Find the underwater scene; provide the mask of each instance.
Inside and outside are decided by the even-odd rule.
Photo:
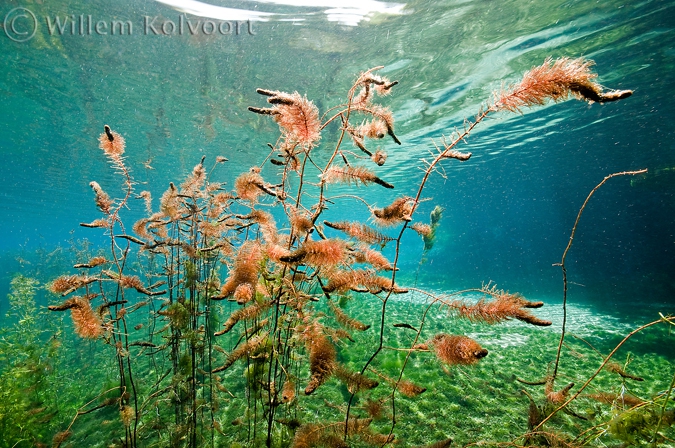
[[[675,1],[505,0],[380,1],[280,0],[3,0],[0,4],[1,75],[0,164],[3,179],[0,245],[0,447],[675,447]]]

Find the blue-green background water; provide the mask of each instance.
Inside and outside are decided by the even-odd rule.
[[[476,131],[462,149],[475,154],[468,163],[446,165],[446,179],[435,175],[427,189],[428,211],[437,203],[446,209],[437,243],[418,279],[441,288],[460,288],[491,280],[506,288],[544,297],[560,296],[560,271],[551,265],[560,260],[578,210],[589,191],[611,172],[648,168],[648,176],[613,179],[596,194],[583,217],[568,263],[574,299],[605,305],[621,304],[667,311],[674,309],[675,152],[673,146],[673,94],[675,55],[675,2],[663,1],[519,1],[365,2],[342,14],[326,4],[314,7],[252,2],[212,2],[218,6],[247,11],[253,21],[228,34],[181,31],[180,20],[208,20],[157,2],[3,2],[1,13],[11,20],[13,7],[26,7],[37,19],[36,35],[24,43],[9,39],[12,22],[19,32],[29,31],[29,18],[6,22],[2,36],[0,142],[0,168],[3,178],[0,248],[4,279],[31,261],[29,255],[37,247],[48,252],[71,239],[98,238],[77,225],[97,217],[88,183],[93,179],[110,189],[118,185],[97,148],[96,138],[106,122],[128,139],[127,158],[136,179],[158,196],[170,181],[182,178],[201,157],[227,156],[231,161],[220,178],[231,183],[236,174],[261,161],[277,132],[275,123],[247,112],[246,107],[263,103],[254,90],[258,87],[305,93],[324,111],[342,100],[355,76],[366,68],[384,64],[384,74],[401,82],[386,103],[395,111],[396,130],[403,144],[383,143],[391,158],[379,173],[402,194],[411,194],[421,177],[420,162],[437,141],[475,113],[492,92],[549,56],[586,57],[595,60],[600,82],[611,88],[634,89],[634,96],[622,102],[602,105],[571,101],[517,114],[500,114]],[[415,270],[420,256],[419,240],[406,241],[403,266]],[[112,20],[131,21],[131,34],[110,33]],[[107,35],[88,27],[89,15],[93,24],[106,22]],[[60,31],[53,26],[57,19],[67,25]],[[276,13],[259,17],[250,11]]]
[[[473,287],[492,281],[500,287],[547,303],[541,315],[555,324],[542,331],[516,326],[477,328],[469,324],[452,330],[476,334],[492,354],[476,369],[475,378],[492,377],[509,386],[488,393],[463,373],[445,378],[422,357],[415,359],[416,374],[438,381],[438,393],[450,403],[438,419],[470,425],[468,441],[479,440],[485,420],[461,421],[461,409],[487,416],[502,405],[524,410],[526,404],[510,376],[521,373],[523,360],[533,359],[529,376],[542,375],[554,355],[561,324],[562,279],[558,266],[578,211],[590,191],[609,173],[648,168],[647,176],[613,178],[594,195],[584,213],[567,260],[572,332],[591,341],[605,354],[634,327],[675,310],[675,168],[673,88],[675,81],[675,1],[523,1],[355,2],[340,9],[328,3],[209,1],[239,12],[203,8],[204,13],[183,15],[186,8],[204,7],[204,3],[172,1],[1,1],[0,28],[0,160],[2,205],[0,219],[0,314],[6,312],[10,278],[20,272],[46,282],[69,271],[71,245],[80,248],[85,237],[93,247],[107,243],[104,234],[78,225],[99,218],[88,182],[96,180],[114,196],[121,183],[99,150],[97,138],[106,123],[127,139],[127,159],[139,191],[149,189],[157,199],[171,181],[179,183],[205,154],[208,166],[221,154],[231,161],[214,172],[215,179],[231,185],[238,174],[263,161],[279,133],[276,123],[247,111],[248,105],[263,106],[265,101],[254,90],[259,87],[305,94],[323,111],[343,101],[357,73],[374,66],[385,65],[381,73],[400,83],[384,101],[394,112],[400,147],[385,139],[380,143],[390,158],[377,174],[396,186],[396,195],[414,194],[422,175],[422,161],[440,140],[473,116],[493,92],[550,56],[593,58],[602,85],[636,92],[624,101],[603,105],[569,101],[515,114],[496,114],[478,128],[460,149],[474,153],[468,163],[446,162],[443,173],[432,176],[419,212],[425,218],[437,204],[445,208],[436,244],[421,267],[422,243],[412,232],[404,238],[398,282],[426,287],[438,293]],[[630,344],[638,374],[660,373],[641,393],[647,398],[666,388],[672,376],[673,350],[665,345],[666,329]],[[186,27],[161,36],[161,24],[209,19],[216,24],[241,21],[239,32],[192,35]],[[596,357],[562,364],[579,384],[598,366]],[[508,412],[514,425],[494,424],[507,440],[527,430],[524,413]],[[95,33],[95,24],[129,20],[133,31],[124,35]],[[36,17],[35,35],[24,43],[10,39],[12,31],[31,32],[29,16],[17,17],[15,8],[25,8]],[[384,207],[392,198],[383,189],[358,187],[369,202]],[[436,415],[438,400],[433,396],[410,405],[426,415]],[[331,150],[339,129],[328,127],[315,154]],[[354,218],[368,219],[368,210],[359,203],[342,202]],[[412,312],[405,302],[391,304],[392,323]],[[142,201],[134,201],[124,216],[130,223],[143,213]],[[448,331],[440,312],[431,326],[434,331]],[[344,217],[344,209],[328,210],[325,218]],[[66,25],[60,32],[52,26],[57,18]],[[79,385],[86,397],[92,387]],[[415,442],[430,442],[417,433]],[[434,440],[449,432],[442,427]],[[568,342],[577,351],[584,344]]]

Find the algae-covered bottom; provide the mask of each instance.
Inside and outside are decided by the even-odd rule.
[[[474,366],[445,366],[429,353],[415,353],[406,367],[403,378],[426,387],[427,391],[414,398],[396,397],[396,425],[394,431],[403,446],[420,446],[450,437],[458,447],[476,443],[482,446],[507,446],[509,441],[540,446],[649,446],[660,417],[664,413],[659,431],[667,438],[658,446],[675,447],[675,432],[670,425],[673,421],[673,393],[664,408],[664,396],[672,386],[674,353],[669,324],[658,324],[632,335],[600,370],[605,357],[635,329],[661,317],[630,315],[634,321],[602,314],[592,307],[570,305],[567,309],[567,333],[563,343],[556,389],[574,383],[568,397],[575,395],[591,376],[597,374],[565,411],[558,412],[541,430],[552,433],[548,440],[522,438],[529,430],[534,405],[539,410],[541,419],[557,407],[546,399],[546,385],[542,384],[551,373],[558,348],[563,317],[563,307],[559,302],[536,311],[537,316],[554,322],[550,328],[533,327],[516,321],[498,325],[477,324],[450,318],[447,310],[437,306],[429,312],[423,335],[430,336],[439,332],[469,335],[487,349],[490,354]],[[419,316],[418,307],[426,307],[421,296],[419,301],[397,300],[388,304],[387,334],[386,347],[411,347],[411,337],[404,329],[392,327],[394,323],[409,322],[416,327],[413,316]],[[405,352],[390,351],[383,355],[380,368],[398,370],[403,366]],[[378,304],[367,307],[353,307],[367,310],[373,323],[377,322]],[[391,426],[391,408],[378,423],[384,431]],[[349,357],[362,363],[367,353],[350,352]],[[366,314],[358,317],[368,322]],[[621,374],[612,367],[619,365]]]

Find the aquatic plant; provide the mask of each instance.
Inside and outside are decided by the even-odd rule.
[[[37,280],[18,274],[11,280],[11,291],[8,297],[10,307],[6,314],[6,325],[0,328],[0,435],[0,447],[22,447],[37,446],[50,440],[55,427],[50,422],[58,410],[57,399],[54,394],[54,383],[58,381],[55,371],[60,345],[58,332],[46,317],[46,313],[38,308],[35,299],[39,286]]]
[[[78,418],[99,410],[116,409],[118,424],[113,436],[125,446],[217,446],[246,443],[250,446],[383,446],[397,441],[397,402],[421,396],[427,388],[408,379],[411,357],[437,357],[439,370],[477,363],[489,353],[477,341],[464,335],[447,333],[455,320],[464,319],[477,324],[496,324],[512,318],[536,326],[551,325],[528,311],[543,305],[489,285],[444,297],[417,291],[427,302],[412,321],[392,323],[389,311],[393,296],[408,294],[412,290],[397,283],[402,238],[413,230],[424,237],[424,251],[429,251],[440,228],[441,207],[433,209],[430,225],[416,219],[428,179],[448,158],[465,163],[472,155],[455,149],[489,114],[512,111],[573,97],[590,102],[609,102],[629,97],[630,91],[605,91],[594,80],[588,59],[550,59],[525,74],[521,83],[499,90],[464,127],[441,141],[431,160],[423,160],[423,173],[415,195],[394,194],[384,207],[376,205],[365,193],[330,194],[337,183],[339,193],[350,185],[395,188],[374,170],[388,162],[385,152],[369,150],[371,140],[388,138],[400,146],[391,110],[376,102],[398,85],[370,69],[358,75],[345,100],[321,116],[313,102],[300,94],[258,88],[270,107],[249,106],[249,111],[275,120],[281,135],[261,163],[238,175],[231,190],[218,180],[218,170],[228,159],[219,156],[208,170],[204,157],[180,185],[171,182],[155,208],[149,191],[137,192],[124,157],[124,138],[106,125],[98,144],[123,182],[123,195],[114,199],[96,182],[90,183],[101,217],[82,226],[103,229],[110,238],[109,254],[77,264],[78,273],[55,278],[50,290],[66,299],[49,307],[54,312],[70,312],[77,335],[98,341],[115,361],[117,384],[90,398],[52,443],[57,447],[76,435]],[[144,200],[148,215],[128,227],[119,214],[135,197]],[[366,220],[328,221],[328,214],[354,203],[362,205]],[[429,310],[439,308],[449,311],[443,332],[426,327]],[[338,128],[338,138],[330,147],[321,134],[328,125]],[[353,310],[368,302],[380,305],[356,318]],[[395,345],[384,345],[401,333],[408,337]],[[469,291],[484,297],[477,302],[462,296]],[[391,364],[384,358],[403,353],[404,357]],[[448,446],[447,434],[431,446]],[[387,258],[382,251],[387,245],[393,257]],[[366,155],[374,166],[362,165]],[[360,153],[347,148],[349,140]]]

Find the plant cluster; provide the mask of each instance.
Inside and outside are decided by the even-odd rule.
[[[407,379],[411,356],[435,357],[441,366],[473,365],[489,354],[478,341],[451,331],[455,318],[490,325],[513,319],[537,326],[551,325],[530,311],[543,305],[489,285],[476,290],[484,298],[475,302],[462,295],[434,296],[397,283],[402,238],[412,231],[420,235],[428,252],[441,225],[442,208],[436,206],[428,224],[417,213],[428,178],[449,158],[464,163],[472,155],[455,149],[488,115],[575,97],[591,102],[609,102],[630,96],[631,91],[603,91],[586,60],[562,58],[533,69],[518,84],[500,90],[464,128],[443,141],[429,160],[423,160],[423,173],[415,195],[392,195],[387,206],[377,206],[358,190],[343,193],[347,185],[394,189],[376,170],[388,162],[385,151],[371,148],[376,140],[389,139],[398,144],[392,111],[377,102],[398,84],[376,74],[378,67],[359,74],[344,102],[321,114],[313,102],[300,94],[258,89],[268,106],[248,108],[252,112],[272,119],[279,125],[280,136],[265,159],[237,177],[232,189],[217,180],[228,159],[219,156],[208,169],[204,157],[181,184],[171,183],[157,202],[148,191],[137,192],[125,159],[125,140],[106,124],[98,144],[123,181],[123,195],[113,198],[97,182],[90,182],[101,217],[82,226],[101,229],[109,236],[109,251],[76,265],[77,273],[56,278],[49,288],[64,298],[49,309],[71,314],[74,333],[104,345],[115,360],[117,383],[87,401],[66,429],[54,437],[53,444],[60,447],[77,431],[78,416],[103,408],[117,410],[116,440],[120,446],[238,446],[386,446],[406,439],[397,434],[397,400],[422,395],[426,388]],[[426,299],[414,321],[391,324],[388,313],[392,297],[414,293]],[[128,226],[119,214],[135,197],[145,201],[147,216]],[[430,309],[440,308],[448,311],[447,329],[431,335],[424,325]],[[356,205],[370,216],[365,220],[329,220],[328,212]],[[550,403],[564,403],[571,387],[556,391],[552,375],[546,383]],[[326,126],[338,127],[338,139],[331,147],[321,140]],[[382,361],[388,352],[405,353],[403,361],[392,369]],[[354,311],[367,302],[376,304],[362,321],[354,317]],[[405,332],[408,343],[392,345],[394,332]],[[326,388],[341,391],[342,400],[327,399]],[[358,350],[367,354],[362,360],[349,355]],[[533,431],[545,419],[532,417]],[[449,438],[429,446],[449,446]],[[627,428],[627,420],[613,427]]]
[[[60,347],[59,332],[47,317],[45,311],[38,309],[34,299],[39,287],[37,280],[17,274],[10,283],[11,292],[8,296],[9,308],[5,317],[6,326],[0,329],[0,435],[0,447],[7,448],[23,443],[27,446],[39,445],[39,441],[49,436],[53,429],[50,423],[56,412],[58,398],[54,396],[52,387],[58,380],[58,364],[57,360]]]

